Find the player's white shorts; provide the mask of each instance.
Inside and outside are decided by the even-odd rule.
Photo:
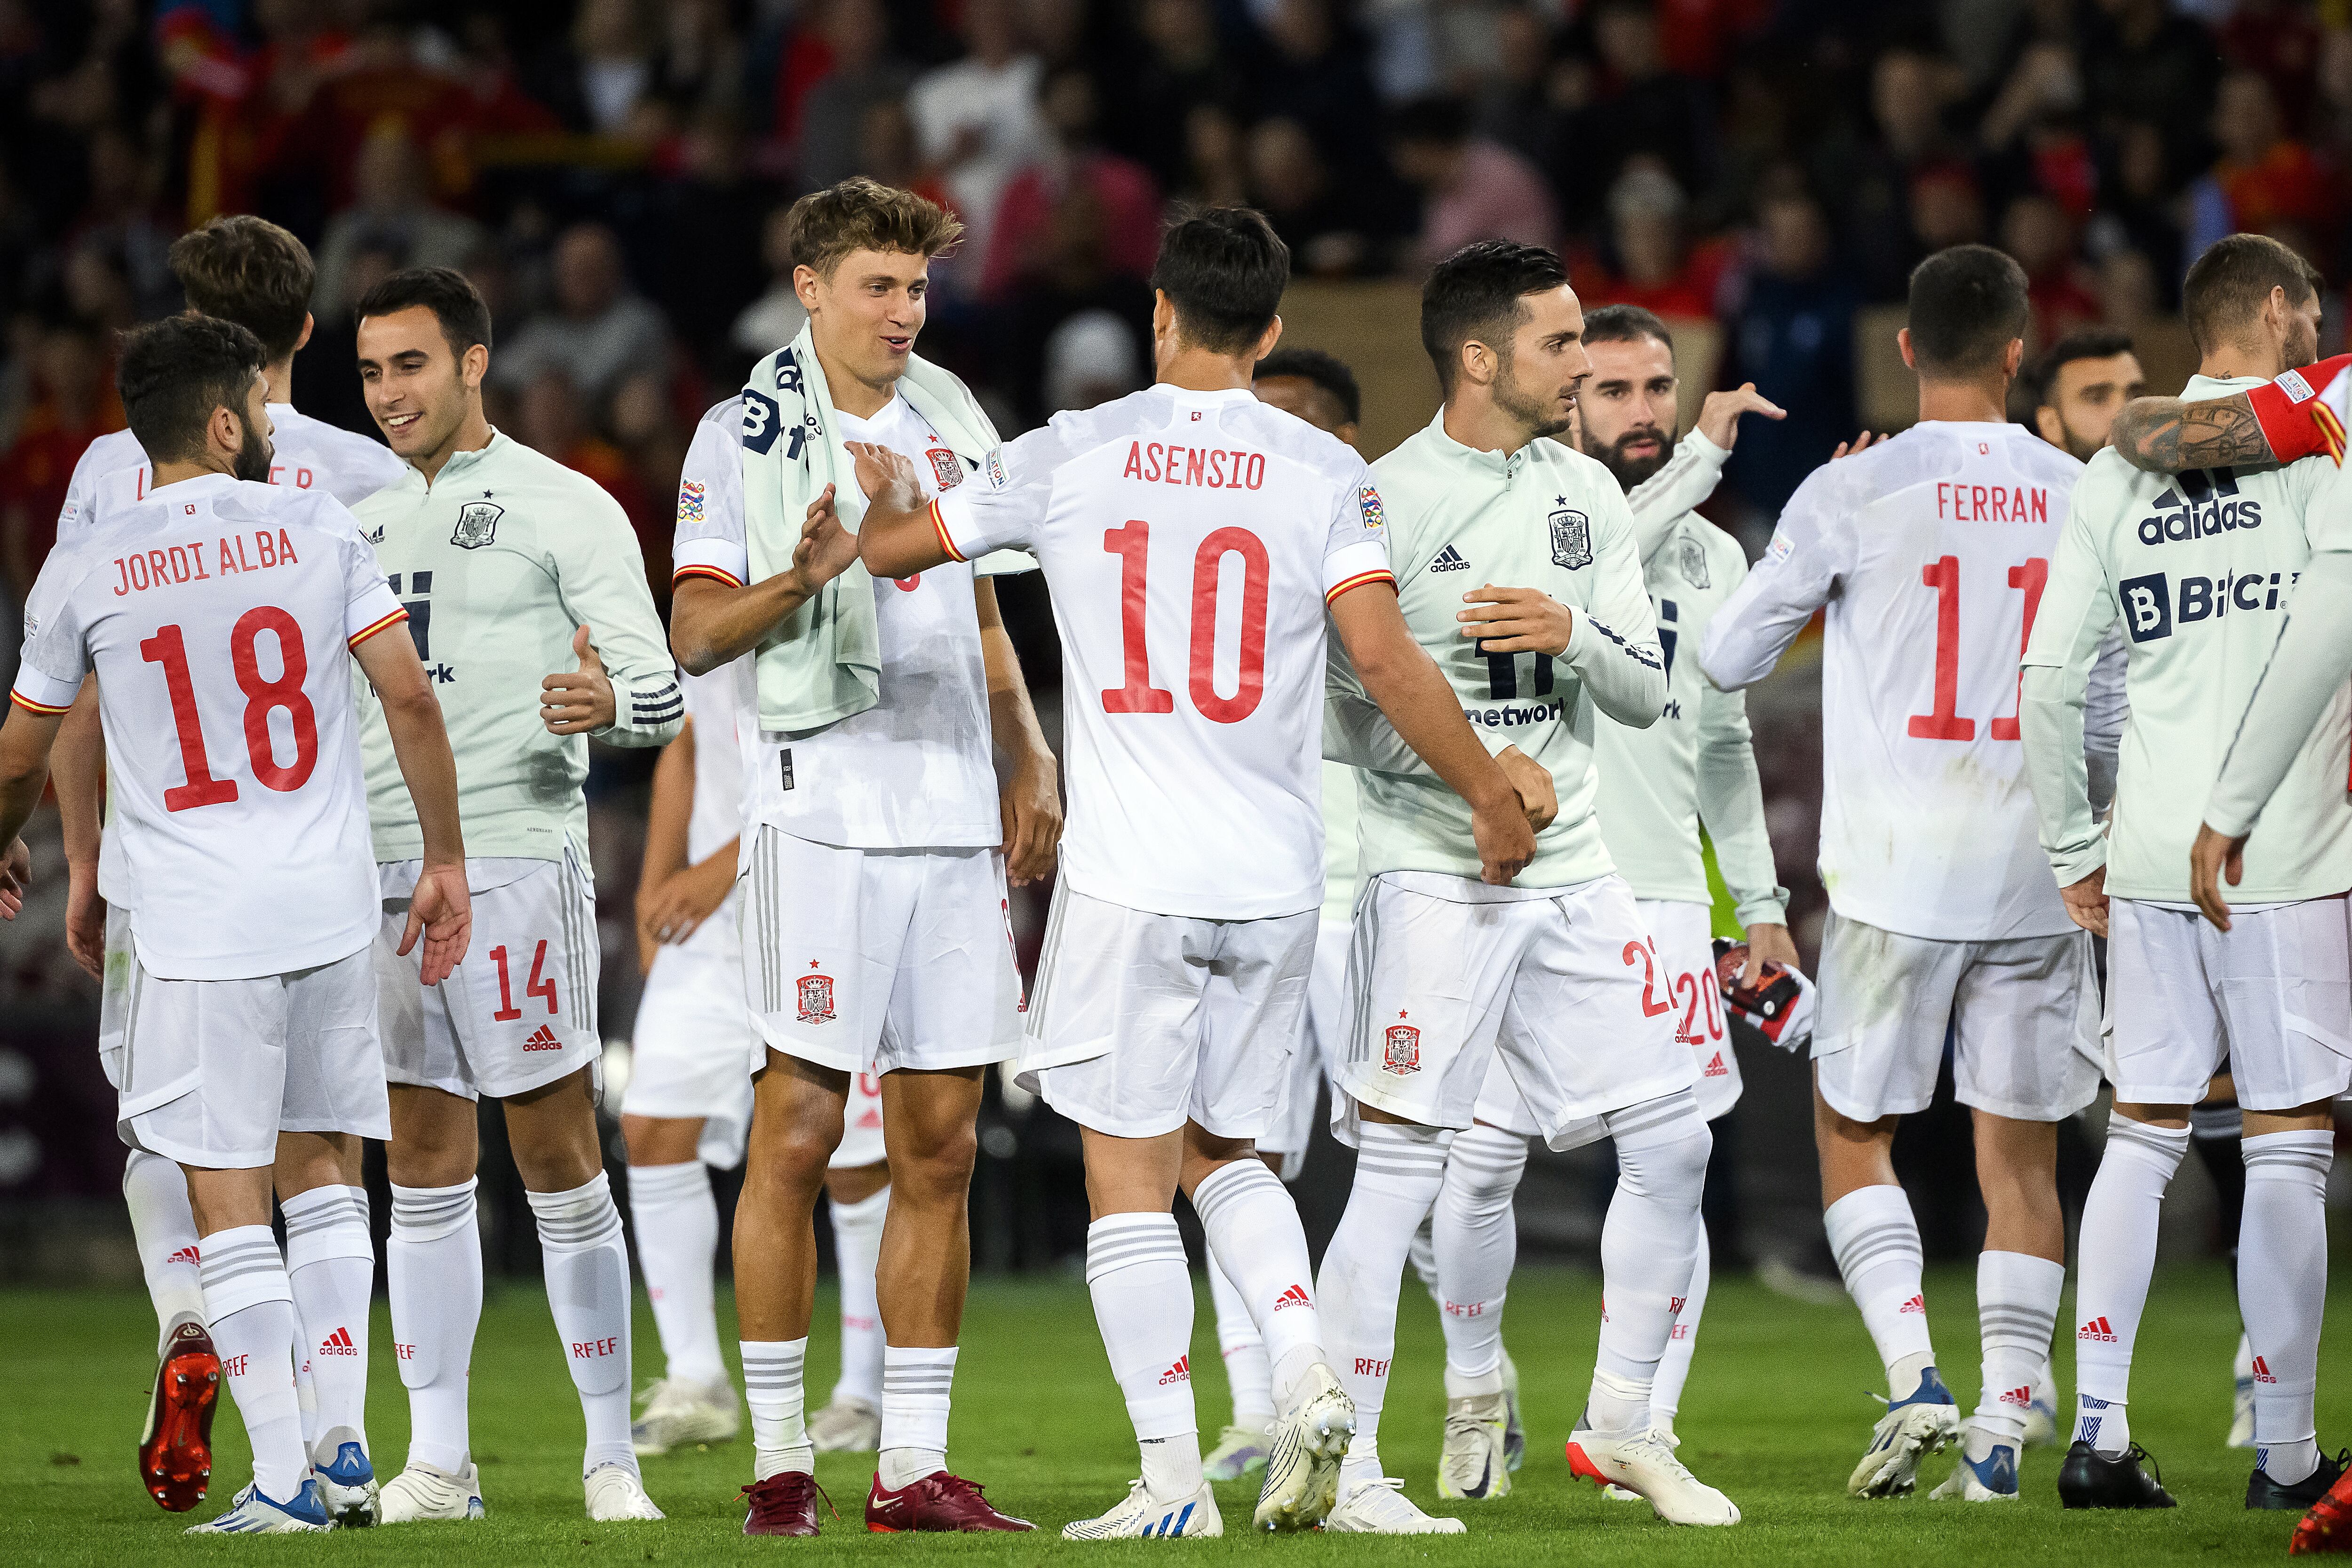
[[[2343,1093],[2352,1083],[2352,956],[2347,956],[2347,900],[2339,896],[2232,914],[2232,929],[2221,933],[2197,913],[2117,898],[2110,900],[2108,1076],[2118,1102],[2194,1105],[2221,1061],[2227,1059],[2241,1107],[2282,1112]]]
[[[110,1086],[120,1091],[122,1086],[121,1064],[124,1033],[135,964],[131,928],[131,913],[126,905],[109,904],[105,923],[98,1046],[101,1068]]]
[[[1133,910],[1057,884],[1041,957],[1037,995],[1024,1040],[1019,1082],[1082,1126],[1119,1137],[1150,1137],[1179,1130],[1190,1120],[1217,1137],[1258,1139],[1271,1127],[1294,1050],[1299,1049],[1318,912],[1244,920],[1196,918]]]
[[[815,843],[763,824],[750,852],[742,924],[746,994],[767,1048],[838,1071],[958,1069],[1011,1059],[1017,1051],[1023,1005],[1002,855],[996,849],[864,850]]]
[[[562,861],[467,860],[473,925],[467,955],[440,985],[427,991],[419,982],[423,940],[404,957],[398,956],[420,862],[387,862],[378,866],[384,914],[374,947],[387,1079],[395,1083],[428,1086],[469,1099],[516,1095],[560,1080],[599,1060],[602,1045],[594,1019],[601,954],[593,889],[569,853]]]
[[[887,1156],[883,1127],[879,1074],[872,1071],[861,1071],[851,1075],[850,1090],[845,1110],[844,1134],[829,1163],[829,1168],[839,1170],[855,1169],[884,1163]]]
[[[1346,967],[1350,929],[1346,924],[1318,920],[1302,1038],[1291,1054],[1277,1108],[1266,1132],[1255,1140],[1259,1151],[1302,1158],[1309,1145],[1321,1088],[1345,1058],[1347,1008]],[[1297,1179],[1297,1166],[1286,1162],[1284,1179]]]
[[[1353,1021],[1333,1113],[1334,1134],[1353,1145],[1359,1104],[1368,1104],[1423,1125],[1458,1129],[1470,1125],[1491,1063],[1499,1058],[1527,1104],[1531,1129],[1549,1142],[1569,1134],[1583,1120],[1693,1086],[1692,1052],[1675,1041],[1671,982],[1627,884],[1614,873],[1544,897],[1462,902],[1421,890],[1438,879],[1390,872],[1370,882],[1358,897],[1349,977]],[[1475,895],[1479,885],[1447,877]]]
[[[1635,904],[1654,937],[1670,1001],[1676,1039],[1692,1050],[1696,1074],[1696,1095],[1704,1119],[1711,1121],[1727,1113],[1741,1096],[1743,1082],[1728,1032],[1712,946],[1712,912],[1710,907],[1683,901],[1637,900]],[[1528,1137],[1539,1132],[1499,1051],[1490,1063],[1475,1107],[1475,1120]],[[1577,1128],[1565,1128],[1551,1146],[1564,1150],[1607,1136],[1601,1118],[1591,1117]]]
[[[1832,1109],[1860,1122],[1925,1111],[1934,1096],[1948,1025],[1956,1019],[1955,1081],[1959,1103],[2014,1120],[2055,1122],[2083,1109],[2095,1097],[2099,1082],[2097,996],[2091,941],[2086,932],[1985,941],[1948,941],[1895,934],[1831,912],[1827,920],[1821,957],[1820,1013],[1811,1051],[1819,1090]]]
[[[370,954],[363,950],[337,962],[284,975],[230,980],[165,979],[148,973],[133,957],[126,1009],[117,1129],[127,1145],[180,1163],[208,1168],[256,1168],[273,1164],[278,1132],[342,1133],[385,1139],[391,1133],[383,1058],[377,1037],[375,979]]]
[[[761,1038],[744,1004],[740,954],[732,929],[710,930],[717,922],[732,927],[736,912],[730,904],[714,913],[691,943],[659,947],[643,990],[635,1025],[630,1076],[621,1102],[623,1115],[704,1120],[697,1156],[705,1164],[725,1170],[742,1161],[754,1096],[749,1072],[761,1057]]]

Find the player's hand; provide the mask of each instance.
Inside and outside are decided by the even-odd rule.
[[[2243,872],[2243,851],[2249,835],[2228,837],[2200,822],[2190,852],[2191,893],[2196,904],[2217,927],[2225,932],[2231,929],[2231,908],[2222,897],[2221,883],[2224,879],[2232,887],[2242,883]]]
[[[578,626],[571,646],[580,664],[574,672],[543,677],[541,716],[548,731],[561,736],[609,728],[615,721],[617,707],[614,687],[592,643],[589,626]]]
[[[1015,887],[1041,880],[1054,870],[1064,821],[1056,763],[1050,751],[1040,747],[1013,767],[1000,794],[1004,842],[1002,846],[1008,882]]]
[[[829,483],[807,509],[802,536],[795,547],[791,570],[798,578],[803,593],[812,595],[858,560],[857,538],[842,525],[837,512],[835,486]]]
[[[1555,783],[1549,770],[1513,745],[1495,758],[1517,791],[1530,829],[1538,834],[1555,820],[1559,809]]]
[[[731,852],[716,855],[677,872],[650,890],[641,889],[638,899],[638,922],[642,935],[656,945],[676,945],[685,943],[724,903],[735,882],[736,858]]]
[[[1866,430],[1863,430],[1853,442],[1841,442],[1832,454],[1832,461],[1858,454],[1883,441],[1891,439],[1891,434],[1882,434],[1875,435]]]
[[[870,504],[890,511],[903,513],[921,510],[924,505],[919,476],[911,460],[894,449],[875,443],[853,442],[845,444],[855,459],[855,474]]]
[[[1487,808],[1474,807],[1474,837],[1482,864],[1482,881],[1492,885],[1507,885],[1532,861],[1536,852],[1535,836],[1517,792]]]
[[[69,954],[84,971],[103,983],[107,905],[96,888],[96,864],[76,865],[69,863],[66,936]]]
[[[1799,956],[1787,925],[1776,923],[1759,923],[1745,927],[1748,956],[1738,985],[1742,989],[1753,988],[1761,980],[1764,966],[1769,962],[1776,962],[1792,970],[1799,967]]]
[[[1776,421],[1785,419],[1787,412],[1759,393],[1751,382],[1735,390],[1712,392],[1705,398],[1696,427],[1718,447],[1729,452],[1736,440],[1739,417],[1751,412]]]
[[[462,864],[426,865],[420,874],[412,897],[407,923],[397,953],[404,957],[415,948],[421,933],[425,945],[420,958],[420,981],[428,988],[446,978],[465,957],[471,939],[471,905],[465,869]]]
[[[12,841],[0,856],[0,918],[14,920],[21,910],[25,894],[30,885],[30,851],[20,836]]]
[[[2061,888],[2062,901],[2070,918],[2080,927],[2104,939],[2108,934],[2108,899],[2104,888],[2105,866],[2074,883]]]
[[[1574,623],[1572,611],[1537,590],[1485,586],[1463,595],[1467,608],[1456,613],[1463,623],[1462,635],[1479,640],[1481,653],[1536,652],[1558,657],[1566,653]]]

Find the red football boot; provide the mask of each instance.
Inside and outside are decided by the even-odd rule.
[[[166,1511],[189,1511],[205,1498],[211,1469],[209,1437],[219,1393],[221,1363],[205,1325],[191,1322],[181,1324],[170,1336],[156,1375],[147,1423],[137,1452],[142,1484]]]
[[[2291,1537],[2288,1550],[2290,1554],[2352,1553],[2352,1469],[2348,1469],[2298,1522]]]
[[[1032,1522],[1003,1514],[985,1501],[981,1486],[942,1469],[925,1476],[895,1491],[884,1489],[877,1474],[866,1504],[866,1528],[873,1532],[932,1531],[1030,1531],[1035,1528]]]
[[[742,1533],[756,1536],[815,1536],[820,1532],[815,1500],[824,1495],[809,1472],[785,1471],[741,1489],[740,1496],[748,1501],[749,1509]],[[826,1508],[839,1517],[827,1497]]]

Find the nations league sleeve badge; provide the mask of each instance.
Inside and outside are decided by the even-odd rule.
[[[1552,559],[1562,568],[1575,570],[1590,565],[1593,561],[1589,518],[1585,513],[1571,509],[1554,510],[1549,517]]]
[[[497,522],[503,513],[502,506],[487,501],[476,501],[465,504],[459,510],[451,540],[452,546],[470,549],[483,548],[493,543]]]

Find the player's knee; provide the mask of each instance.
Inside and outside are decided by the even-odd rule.
[[[976,1128],[967,1122],[937,1128],[915,1127],[890,1130],[890,1177],[893,1188],[915,1198],[961,1197],[969,1186],[977,1155]]]
[[[1615,1144],[1620,1168],[1619,1186],[1630,1195],[1695,1204],[1702,1191],[1712,1148],[1712,1134],[1693,1098],[1686,1092],[1610,1113],[1606,1121]]]
[[[824,1184],[835,1148],[840,1140],[838,1124],[829,1130],[807,1119],[787,1119],[767,1124],[755,1122],[749,1143],[745,1176],[746,1191],[772,1201],[794,1201],[812,1207]]]

